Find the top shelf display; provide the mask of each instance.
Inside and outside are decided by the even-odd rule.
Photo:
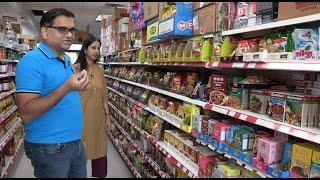
[[[301,24],[307,23],[311,23],[316,21],[320,21],[320,13],[312,15],[306,16],[291,19],[279,21],[265,24],[258,25],[242,28],[225,31],[222,32],[222,36],[236,35],[240,34],[249,33],[256,31],[261,31],[277,28],[282,28],[286,26]]]

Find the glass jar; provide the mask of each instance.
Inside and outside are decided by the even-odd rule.
[[[0,72],[1,74],[5,74],[7,71],[7,65],[4,63],[0,63]]]

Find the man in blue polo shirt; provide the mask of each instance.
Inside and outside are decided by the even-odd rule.
[[[27,156],[31,161],[34,171],[35,177],[47,178],[51,177],[64,178],[86,177],[86,156],[84,146],[81,139],[83,124],[83,116],[79,91],[85,88],[89,80],[86,71],[74,74],[70,59],[64,52],[70,48],[73,39],[76,33],[74,14],[64,9],[56,8],[46,12],[41,19],[40,25],[41,27],[40,32],[43,41],[40,42],[39,47],[29,52],[22,58],[17,66],[16,74],[17,102],[18,109],[25,126],[25,151]]]

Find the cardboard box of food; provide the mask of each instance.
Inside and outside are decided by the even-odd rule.
[[[217,31],[216,30],[216,21],[215,23],[216,17],[216,4],[211,4],[211,5],[204,7],[200,9],[196,10],[194,15],[193,22],[194,27],[193,30],[193,35],[197,35],[204,34]]]
[[[320,13],[320,2],[279,2],[278,17],[278,21],[294,18],[299,17],[306,16],[314,14]]]
[[[213,2],[193,2],[193,9],[194,11],[204,7],[208,5],[215,3]]]
[[[129,17],[129,14],[127,9],[125,8],[120,8],[116,7],[114,13],[114,19],[117,20],[118,20],[124,17]]]
[[[22,33],[22,31],[21,24],[16,22],[12,22],[12,27],[15,33],[16,32],[18,34]]]
[[[157,2],[145,2],[144,5],[144,21],[148,21],[152,19],[153,19],[159,15],[159,3]]]

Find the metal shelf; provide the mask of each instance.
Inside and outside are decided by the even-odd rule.
[[[274,130],[288,134],[303,139],[320,144],[320,132],[319,128],[299,127],[288,124],[273,120],[273,119],[266,115],[263,115],[246,110],[242,110],[230,107],[224,106],[213,105],[203,101],[193,99],[177,94],[149,86],[125,80],[110,76],[104,75],[109,78],[110,78],[126,83],[130,84],[147,89],[168,96],[193,104],[200,106],[204,109],[209,110],[233,117],[247,122],[265,127]]]

